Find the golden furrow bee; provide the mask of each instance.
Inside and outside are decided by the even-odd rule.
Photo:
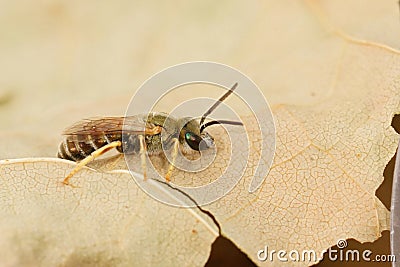
[[[214,120],[204,123],[207,117],[234,91],[238,84],[236,82],[229,91],[219,98],[204,114],[199,121],[190,117],[186,117],[177,119],[172,117],[165,113],[155,113],[123,117],[106,117],[87,119],[80,121],[68,128],[63,133],[65,139],[60,143],[57,157],[78,162],[77,166],[67,175],[63,181],[64,184],[69,185],[70,178],[81,169],[89,163],[113,148],[116,148],[118,152],[128,154],[140,154],[144,178],[146,180],[146,152],[150,155],[157,155],[171,150],[172,161],[169,166],[166,176],[166,181],[169,182],[179,148],[183,151],[198,151],[205,150],[214,145],[214,138],[203,130],[212,125],[219,124],[244,125],[240,122],[223,120]]]

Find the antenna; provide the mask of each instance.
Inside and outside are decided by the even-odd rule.
[[[206,123],[202,125],[201,125],[200,129],[200,133],[203,132],[204,129],[212,125],[218,124],[222,124],[237,125],[243,125],[243,123],[236,121],[220,120],[218,121],[211,121]]]
[[[200,125],[202,125],[207,116],[211,114],[228,96],[237,88],[238,84],[237,81],[231,88],[231,89],[222,96],[220,97],[218,101],[217,101],[205,112],[200,121]]]
[[[204,114],[201,118],[200,123],[200,134],[206,128],[212,125],[219,124],[241,125],[243,125],[243,123],[235,121],[222,120],[216,121],[211,121],[204,124],[203,123],[207,116],[211,114],[227,97],[232,94],[235,89],[236,89],[238,85],[237,81],[231,88],[231,89],[219,98]]]

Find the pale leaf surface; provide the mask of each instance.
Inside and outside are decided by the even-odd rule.
[[[162,204],[151,198],[138,188],[129,174],[106,174],[85,170],[78,174],[76,184],[80,188],[73,188],[62,185],[57,177],[63,177],[72,164],[63,160],[35,158],[31,159],[4,161],[0,162],[0,177],[5,177],[7,182],[1,188],[1,213],[2,219],[0,224],[3,234],[0,242],[1,252],[1,261],[3,266],[78,266],[86,265],[117,266],[169,266],[184,265],[203,266],[210,250],[210,244],[219,232],[216,226],[207,216],[195,209],[179,209]]]
[[[110,5],[93,1],[4,2],[0,10],[2,39],[0,46],[0,121],[0,158],[48,157],[55,156],[62,129],[85,117],[104,115],[122,115],[135,89],[152,74],[170,65],[192,60],[211,60],[231,65],[249,75],[259,86],[272,106],[277,130],[277,148],[273,166],[261,189],[251,196],[247,190],[259,153],[257,128],[247,116],[246,127],[253,140],[252,153],[244,179],[228,196],[208,206],[221,224],[223,233],[234,242],[258,264],[256,253],[266,245],[273,249],[328,249],[340,238],[354,238],[362,242],[375,240],[389,225],[389,212],[375,196],[375,190],[382,183],[384,167],[395,152],[398,137],[390,126],[392,115],[399,112],[399,52],[389,47],[400,48],[397,1],[300,1],[249,1],[244,4],[209,1],[172,3],[119,1],[119,5]],[[162,205],[142,193],[127,174],[104,174],[87,169],[74,178],[81,188],[64,188],[57,184],[73,166],[63,161],[43,158],[2,162],[0,168],[2,182],[1,206],[1,229],[9,234],[0,239],[2,258],[10,265],[22,259],[28,264],[39,260],[50,265],[58,264],[75,265],[79,263],[129,265],[133,259],[135,264],[202,265],[206,261],[211,243],[215,239],[214,224],[201,214],[202,221],[190,211]],[[227,151],[223,145],[215,163],[204,173],[197,176],[176,172],[176,182],[197,184],[220,173],[227,158]],[[217,97],[221,94],[206,87],[203,95]],[[216,139],[222,146],[226,140]]]

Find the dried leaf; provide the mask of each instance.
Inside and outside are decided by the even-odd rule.
[[[362,242],[375,240],[389,225],[389,212],[375,196],[375,191],[383,179],[383,169],[395,151],[398,137],[390,126],[392,115],[400,112],[399,79],[398,74],[399,52],[387,46],[400,47],[394,31],[399,32],[396,3],[377,1],[369,4],[359,1],[310,1],[287,1],[247,2],[244,9],[242,4],[221,2],[181,3],[181,10],[170,4],[134,4],[129,1],[113,6],[86,1],[77,5],[67,1],[22,4],[5,3],[1,11],[4,18],[0,28],[6,37],[0,44],[2,76],[0,82],[5,91],[14,88],[11,100],[1,107],[0,158],[10,158],[55,155],[62,128],[77,120],[94,115],[122,115],[132,93],[125,88],[136,88],[153,73],[169,65],[193,59],[206,59],[222,62],[236,67],[252,77],[260,87],[273,107],[277,132],[277,148],[273,166],[261,189],[250,195],[247,190],[259,153],[257,128],[247,116],[246,128],[253,139],[251,156],[245,176],[234,190],[220,200],[207,207],[221,224],[223,234],[233,241],[259,265],[277,265],[281,262],[259,262],[256,252],[267,245],[271,249],[322,250],[334,245],[339,238],[354,238]],[[58,183],[73,166],[62,160],[28,158],[0,163],[2,183],[0,227],[5,234],[0,240],[3,265],[106,265],[203,265],[216,235],[215,223],[197,210],[177,209],[158,203],[138,189],[129,175],[112,173],[105,174],[86,169],[73,178],[80,188],[62,187]],[[210,180],[221,171],[220,163],[228,157],[223,148],[218,154],[219,160],[202,174],[176,173],[176,181],[199,184],[205,176]],[[216,139],[217,143],[225,144],[223,139]]]
[[[0,162],[0,177],[6,178],[1,190],[1,210],[2,218],[0,227],[4,232],[0,243],[3,266],[80,266],[84,265],[119,266],[174,266],[178,264],[198,266],[204,264],[211,249],[209,245],[219,233],[211,219],[195,209],[181,209],[168,206],[156,201],[144,193],[135,183],[130,174],[104,174],[85,169],[74,178],[79,179],[79,189],[62,185],[58,178],[66,175],[66,170],[70,169],[72,164],[64,160],[35,158]]]

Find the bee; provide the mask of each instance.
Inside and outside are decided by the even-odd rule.
[[[139,154],[141,159],[141,165],[144,179],[146,179],[146,153],[149,155],[158,155],[167,151],[171,151],[172,158],[165,178],[168,183],[171,178],[171,174],[174,168],[174,163],[180,149],[187,152],[200,151],[206,150],[214,145],[214,138],[205,131],[207,127],[217,124],[244,125],[241,122],[224,120],[212,120],[205,123],[206,118],[237,88],[238,83],[236,83],[210,107],[199,120],[190,117],[178,118],[174,118],[165,113],[154,112],[149,114],[121,117],[106,117],[86,119],[80,121],[63,131],[64,140],[60,143],[57,155],[60,158],[73,161],[78,162],[77,166],[63,179],[63,184],[67,185],[71,185],[69,181],[75,174],[85,166],[103,154],[115,148],[119,153],[130,154]],[[164,135],[162,138],[162,131]]]

